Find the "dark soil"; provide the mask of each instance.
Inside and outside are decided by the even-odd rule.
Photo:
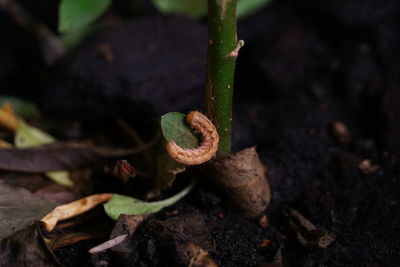
[[[152,120],[161,115],[171,111],[173,107],[178,110],[187,110],[194,107],[199,107],[203,99],[203,93],[206,56],[206,27],[185,18],[175,17],[169,17],[157,15],[141,18],[98,34],[57,65],[53,71],[47,88],[41,100],[45,110],[55,115],[70,118],[82,117],[80,119],[95,120],[107,117],[122,116],[129,119],[142,122]],[[70,101],[60,102],[60,99],[67,99]]]
[[[85,241],[56,251],[59,260],[69,266],[124,266],[179,266],[183,264],[177,244],[193,242],[207,250],[220,266],[268,266],[280,247],[284,266],[400,266],[400,171],[400,30],[400,4],[396,0],[309,1],[277,1],[239,24],[239,37],[247,41],[238,59],[236,78],[233,141],[235,151],[256,144],[265,165],[272,192],[272,201],[267,210],[268,227],[261,227],[257,219],[247,219],[230,211],[217,193],[205,185],[198,187],[179,203],[149,218],[129,239],[132,251],[123,253],[111,250],[89,258],[81,253],[98,243]],[[205,25],[178,17],[152,15],[118,26],[95,36],[58,64],[50,73],[50,81],[41,98],[42,109],[56,117],[96,121],[104,117],[122,116],[136,122],[135,127],[144,129],[160,115],[170,111],[185,111],[199,107],[203,98],[202,93],[205,57]],[[335,234],[336,239],[327,249],[300,246],[283,212],[286,207],[294,208],[316,225]],[[346,142],[341,142],[332,130],[334,121],[342,121],[351,133]],[[110,45],[114,60],[108,62],[97,48],[100,43]],[[368,159],[376,169],[363,171],[359,164]],[[182,226],[182,222],[207,231],[192,233]],[[180,181],[191,178],[191,172],[180,177]],[[99,185],[96,190],[107,190],[105,185]],[[189,221],[191,216],[196,219],[196,224]]]

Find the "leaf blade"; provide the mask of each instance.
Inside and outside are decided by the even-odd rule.
[[[110,201],[107,202],[104,206],[105,211],[111,219],[117,220],[120,214],[133,215],[137,215],[153,213],[160,211],[162,209],[175,203],[181,199],[189,193],[194,186],[196,182],[192,182],[190,185],[177,194],[171,197],[164,200],[152,202],[146,202],[141,200],[126,196],[114,194]]]
[[[166,114],[161,117],[161,126],[162,132],[167,142],[173,141],[179,146],[183,148],[192,148],[198,146],[198,139],[196,135],[192,133],[185,120],[186,115],[176,112],[171,112]]]
[[[75,31],[86,27],[93,22],[100,16],[104,13],[111,3],[111,0],[62,0],[60,5],[59,12],[59,19],[58,30],[62,33],[67,33]]]
[[[50,203],[34,195],[27,190],[26,189],[14,187],[6,184],[0,184],[0,196],[1,194],[0,203],[0,240],[24,228],[45,215],[53,209],[56,205],[56,203]]]
[[[17,128],[14,140],[15,146],[18,148],[28,148],[36,146],[54,143],[56,140],[55,138],[40,130],[34,127],[27,125],[22,119],[18,120]],[[47,171],[46,176],[54,182],[67,187],[72,187],[74,184],[70,177],[68,172],[59,170],[60,171],[48,172]]]
[[[207,0],[152,0],[153,5],[162,13],[172,13],[183,14],[193,18],[200,18],[206,15],[207,11]]]

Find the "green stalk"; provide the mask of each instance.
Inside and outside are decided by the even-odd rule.
[[[208,115],[212,120],[216,127],[220,138],[218,153],[220,155],[226,155],[231,153],[231,132],[232,110],[232,103],[235,65],[238,52],[244,41],[238,41],[236,31],[236,0],[208,0],[208,45],[206,83],[206,107]]]

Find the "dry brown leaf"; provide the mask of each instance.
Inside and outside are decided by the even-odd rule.
[[[5,149],[9,148],[13,148],[13,145],[10,143],[2,139],[0,139],[0,148],[7,148]]]
[[[96,236],[92,234],[88,233],[76,232],[78,233],[71,233],[65,234],[53,239],[48,239],[46,238],[44,239],[46,243],[48,248],[53,251],[63,247],[66,246],[71,245],[83,240],[93,239],[97,237]]]
[[[0,170],[37,173],[62,170],[71,170],[83,168],[103,163],[107,160],[115,158],[127,157],[134,154],[141,153],[149,149],[158,141],[158,136],[156,138],[141,146],[127,149],[117,149],[105,147],[96,147],[79,144],[72,144],[58,143],[23,149],[0,149]]]
[[[286,208],[285,213],[289,220],[289,225],[291,229],[295,232],[297,240],[301,245],[306,246],[312,246],[322,248],[327,248],[331,243],[335,241],[335,235],[329,232],[324,228],[318,228],[311,222],[307,219],[299,212],[290,208]]]
[[[17,119],[13,113],[12,110],[8,104],[4,105],[0,108],[0,126],[4,128],[13,132],[15,132],[17,128]]]
[[[52,231],[56,225],[58,221],[60,221],[74,217],[83,213],[104,202],[109,200],[113,195],[109,193],[104,193],[102,194],[97,194],[93,195],[74,201],[70,203],[58,206],[40,220],[44,225],[45,231]]]

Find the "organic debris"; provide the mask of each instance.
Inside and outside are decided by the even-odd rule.
[[[45,230],[49,232],[53,230],[59,220],[60,221],[65,220],[79,215],[106,201],[108,201],[114,194],[104,193],[102,194],[97,194],[93,195],[74,201],[70,203],[58,206],[40,220],[44,225]]]
[[[358,166],[361,171],[365,174],[367,175],[376,171],[379,169],[379,166],[372,164],[371,160],[367,159],[361,161]]]
[[[304,246],[313,246],[321,248],[327,248],[335,239],[335,234],[329,233],[326,229],[322,228],[318,228],[297,211],[289,208],[286,208],[286,216],[288,216],[289,222],[290,227],[294,232],[299,243]]]

